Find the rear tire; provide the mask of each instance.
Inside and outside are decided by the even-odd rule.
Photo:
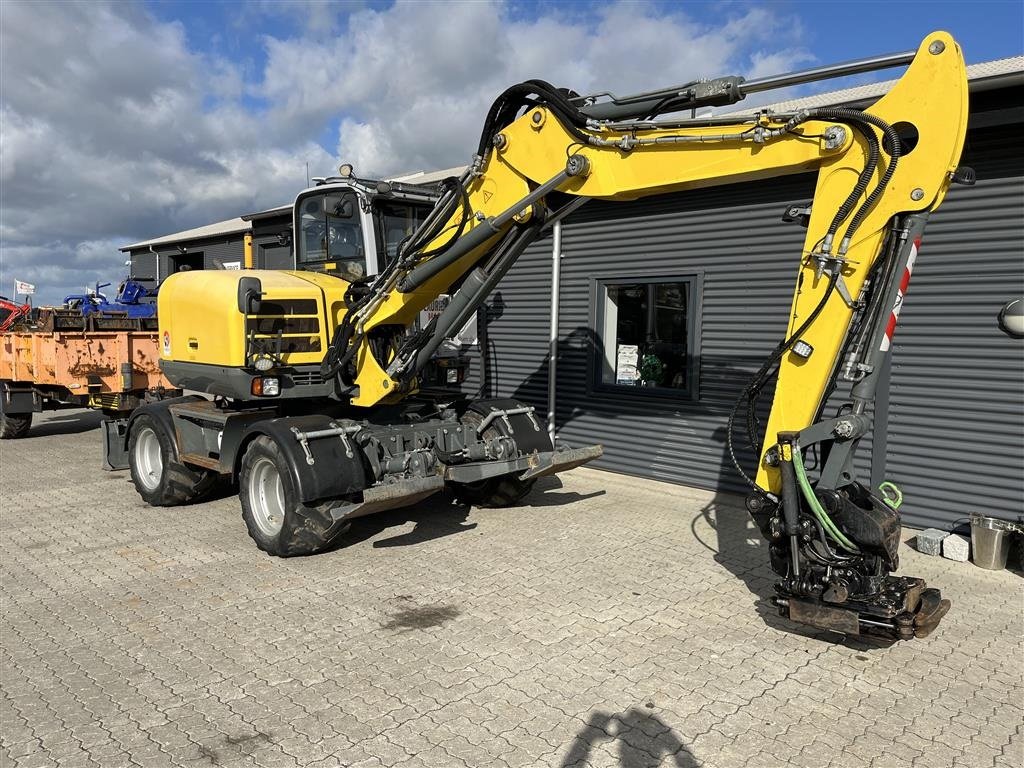
[[[267,436],[258,436],[249,446],[242,460],[239,475],[239,495],[243,518],[250,536],[260,550],[277,557],[288,557],[314,554],[328,547],[344,527],[331,519],[330,505],[307,506],[299,499],[287,461],[276,442]]]
[[[133,423],[129,437],[129,466],[133,484],[142,498],[151,506],[177,506],[200,500],[214,487],[218,478],[217,474],[208,470],[192,468],[177,461],[173,441],[161,421],[150,415],[144,414],[137,417]]]
[[[19,439],[25,437],[28,433],[31,427],[33,413],[23,414],[8,414],[0,412],[0,439]]]
[[[513,475],[504,475],[470,483],[449,483],[457,499],[471,505],[490,508],[498,508],[512,506],[524,498],[533,488],[537,479],[521,480]],[[477,411],[467,410],[460,419],[462,423],[476,427],[482,423],[483,418]],[[499,421],[494,421],[483,433],[484,438],[499,437],[502,433]]]
[[[524,498],[533,489],[536,479],[522,480],[510,474],[473,483],[461,484],[452,483],[456,497],[463,502],[477,506],[495,508],[512,506]]]

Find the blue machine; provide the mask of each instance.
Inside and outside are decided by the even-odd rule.
[[[64,305],[69,309],[78,310],[82,317],[88,318],[92,315],[124,317],[132,319],[148,319],[156,317],[157,307],[154,302],[143,302],[147,298],[151,298],[157,296],[157,290],[147,288],[140,282],[128,277],[120,284],[116,298],[112,303],[100,291],[111,283],[97,283],[94,293],[70,295],[64,298]]]

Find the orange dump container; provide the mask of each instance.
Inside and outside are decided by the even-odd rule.
[[[0,334],[0,382],[31,384],[41,390],[63,390],[78,400],[95,407],[119,408],[118,395],[160,388],[174,389],[159,369],[158,333],[151,331],[32,332],[20,331]]]

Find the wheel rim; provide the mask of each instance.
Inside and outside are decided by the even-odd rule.
[[[285,510],[284,491],[280,474],[275,463],[270,458],[260,457],[254,463],[251,469],[248,493],[254,521],[261,533],[268,537],[274,537],[280,532],[283,525]]]
[[[163,461],[161,445],[158,436],[151,427],[143,427],[138,434],[136,441],[134,456],[134,462],[137,472],[137,477],[140,482],[147,490],[152,491],[158,487],[161,481],[163,472]]]

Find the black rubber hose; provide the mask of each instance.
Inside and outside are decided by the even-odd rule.
[[[417,261],[441,254],[448,250],[463,233],[470,216],[469,210],[468,193],[461,181],[452,176],[443,183],[448,187],[437,205],[441,207],[432,225],[427,231],[413,233],[408,241],[404,241],[398,251],[403,261],[411,254],[415,254]],[[419,248],[423,247],[441,234],[461,202],[462,214],[454,234],[444,243],[431,251],[416,252]]]
[[[587,118],[576,106],[572,104],[564,93],[545,81],[534,79],[509,87],[496,99],[488,112],[480,138],[477,151],[478,156],[484,157],[489,150],[493,136],[515,120],[521,108],[537,106],[539,102],[532,97],[540,97],[541,102],[550,108],[565,128],[579,141],[585,144],[589,142],[589,136],[579,129],[586,127]]]
[[[855,215],[844,236],[845,238],[850,240],[888,185],[895,171],[902,153],[901,139],[893,126],[872,115],[865,114],[865,118],[874,125],[880,127],[889,143],[890,151],[890,160],[881,178]]]
[[[733,466],[746,483],[756,492],[763,495],[767,492],[756,484],[755,480],[749,477],[742,468],[736,455],[733,437],[735,420],[744,401],[758,384],[763,385],[762,380],[770,369],[779,361],[785,353],[803,334],[818,317],[826,305],[837,283],[839,273],[833,272],[831,276],[825,292],[813,311],[799,328],[785,340],[778,345],[751,380],[735,403],[728,419],[726,438],[727,446]]]
[[[813,115],[827,119],[858,123],[865,126],[873,126],[879,129],[888,143],[890,160],[878,183],[869,194],[851,221],[844,237],[850,239],[883,192],[895,171],[902,152],[900,138],[893,126],[874,115],[862,111],[843,108],[822,108],[810,111]],[[866,137],[870,137],[869,146],[876,163],[880,155],[877,138],[869,127],[861,133]],[[862,187],[860,181],[866,177],[867,165],[858,180],[858,190],[854,199],[865,191],[867,187],[866,180]],[[847,213],[840,219],[838,214],[833,223],[837,229],[839,223],[846,218]],[[869,176],[875,171],[873,165]],[[831,235],[836,233],[830,228]]]
[[[877,166],[880,156],[880,147],[877,138],[871,130],[863,128],[863,121],[858,119],[863,113],[856,110],[837,108],[822,108],[809,111],[808,116],[843,122],[862,135],[868,146],[868,154],[864,167],[859,175],[853,190],[837,211],[827,231],[828,235],[835,236],[840,225],[848,218],[854,207],[858,198],[864,193]]]

